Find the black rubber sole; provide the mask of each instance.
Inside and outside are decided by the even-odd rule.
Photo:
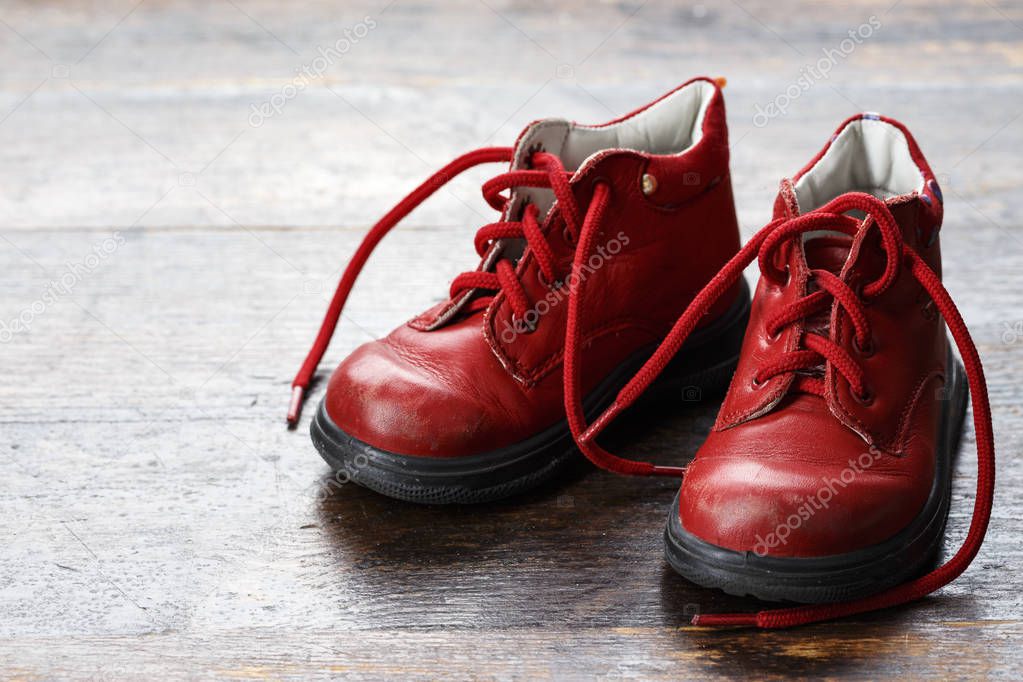
[[[319,453],[335,471],[343,472],[349,480],[387,496],[407,501],[432,504],[477,503],[500,499],[532,489],[553,477],[579,456],[566,421],[562,420],[545,431],[517,444],[479,455],[452,458],[408,456],[380,450],[347,434],[332,422],[322,401],[311,423],[311,437]],[[749,314],[749,292],[744,282],[742,292],[728,312],[712,324],[694,333],[644,397],[692,401],[724,392],[730,382],[741,346]],[[651,349],[639,353],[606,378],[584,401],[584,408],[590,418],[603,410],[651,354]]]
[[[947,395],[943,405],[934,479],[927,502],[915,520],[891,539],[877,545],[846,554],[809,558],[786,558],[763,556],[751,551],[739,552],[708,543],[687,532],[680,520],[678,495],[674,500],[664,535],[666,560],[676,572],[698,585],[720,589],[735,596],[750,596],[769,601],[787,601],[803,603],[824,603],[861,598],[900,584],[918,575],[933,561],[940,549],[949,511],[953,462],[958,446],[968,399],[968,390],[962,365],[957,359],[951,357]]]

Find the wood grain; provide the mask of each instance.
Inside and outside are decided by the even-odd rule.
[[[783,10],[778,3],[566,3],[555,9],[514,2],[277,3],[250,0],[216,3],[147,0],[119,3],[6,3],[0,16],[0,324],[28,319],[27,330],[0,336],[0,456],[7,474],[0,490],[0,674],[14,678],[454,677],[461,678],[952,677],[1014,677],[1023,662],[1023,513],[1021,177],[1017,156],[1023,140],[1023,7],[995,2],[809,3]],[[758,608],[756,603],[697,588],[665,568],[660,536],[674,484],[617,478],[580,466],[565,479],[525,497],[483,507],[421,508],[333,482],[304,433],[282,428],[288,390],[341,268],[367,227],[420,179],[461,151],[487,144],[509,144],[525,122],[550,114],[595,123],[625,112],[696,73],[726,74],[737,201],[746,237],[766,220],[777,181],[805,164],[844,117],[862,108],[890,113],[910,125],[946,189],[945,276],[985,359],[999,458],[995,516],[983,550],[966,575],[914,606],[783,632],[710,631],[685,626],[692,611]],[[361,342],[379,335],[442,296],[451,277],[474,262],[470,235],[491,216],[477,194],[484,171],[458,180],[384,242],[360,282],[320,375]],[[614,430],[618,448],[663,462],[685,462],[712,423],[715,404],[662,405],[631,416]],[[872,15],[881,27],[764,127],[755,125],[754,114]],[[250,113],[368,15],[377,26],[262,125],[250,126]],[[947,554],[955,550],[969,523],[976,469],[971,428],[958,461]]]

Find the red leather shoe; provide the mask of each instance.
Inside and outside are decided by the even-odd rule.
[[[994,481],[994,450],[986,389],[980,360],[964,323],[940,281],[941,194],[932,173],[910,133],[898,122],[869,113],[847,120],[817,157],[791,181],[783,181],[772,220],[701,292],[647,364],[592,427],[586,425],[574,391],[568,391],[572,429],[584,452],[597,462],[614,464],[592,439],[655,378],[716,298],[741,278],[742,269],[756,258],[762,271],[736,373],[712,431],[687,469],[665,533],[667,560],[678,573],[701,585],[765,599],[826,604],[748,614],[698,616],[693,624],[782,627],[871,610],[916,599],[961,575],[978,551],[989,520]],[[952,467],[969,392],[972,396],[978,448],[978,487],[973,520],[966,542],[948,563],[914,580],[939,552],[949,509]],[[952,354],[946,332],[951,332],[966,367]]]
[[[587,411],[596,412],[649,355],[693,297],[738,250],[739,240],[728,168],[727,132],[722,94],[715,81],[699,77],[621,119],[599,126],[585,126],[553,118],[528,125],[513,148],[482,149],[458,158],[420,186],[373,227],[344,273],[317,339],[294,383],[289,422],[296,423],[303,395],[324,352],[355,279],[378,241],[417,205],[458,173],[481,163],[510,163],[510,170],[485,183],[482,194],[502,219],[479,230],[474,243],[482,261],[476,270],[456,277],[447,299],[380,339],[358,347],[335,371],[311,426],[313,442],[327,462],[360,484],[395,498],[430,503],[475,502],[500,498],[532,487],[549,477],[576,452],[565,418],[562,373],[568,307],[580,282],[599,274],[601,291],[587,300],[588,321],[575,335],[589,369],[580,382]],[[682,391],[724,390],[733,370],[749,310],[746,286],[737,282],[711,309],[659,386],[680,400]],[[588,234],[586,262],[569,275],[582,233]],[[639,470],[676,476],[679,469],[642,464]]]

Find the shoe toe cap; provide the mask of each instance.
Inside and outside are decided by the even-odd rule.
[[[736,551],[783,557],[820,557],[851,552],[884,542],[909,525],[920,511],[929,491],[885,459],[894,456],[871,451],[861,444],[848,458],[819,454],[815,462],[799,453],[733,451],[697,458],[687,470],[680,496],[679,517],[685,529],[708,543]]]
[[[470,455],[494,449],[515,438],[510,420],[502,419],[501,400],[487,387],[474,379],[471,370],[462,368],[457,358],[441,358],[421,348],[406,346],[396,342],[393,336],[362,345],[342,362],[331,377],[325,400],[327,414],[337,427],[349,435],[377,449],[401,455],[433,457],[450,457]],[[473,365],[472,359],[464,359],[461,365]]]

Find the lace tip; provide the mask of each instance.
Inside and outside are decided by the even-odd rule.
[[[578,440],[580,444],[588,444],[595,440],[600,433],[618,414],[621,410],[619,403],[615,401],[605,409],[605,410],[581,435]]]
[[[697,614],[692,617],[690,625],[697,626],[715,627],[734,626],[755,627],[758,625],[757,618],[757,614]]]
[[[654,465],[651,471],[651,475],[660,476],[683,478],[685,474],[685,467],[666,466]]]
[[[713,80],[719,89],[724,89],[727,84],[727,78],[723,76],[718,76],[713,78]]]
[[[293,386],[290,402],[287,415],[287,423],[291,426],[296,425],[299,419],[304,398],[304,387],[300,386]]]

